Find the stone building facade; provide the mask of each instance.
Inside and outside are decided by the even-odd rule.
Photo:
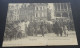
[[[19,16],[20,21],[21,20],[32,21],[37,20],[38,21],[43,20],[47,20],[47,4],[41,3],[36,3],[38,4],[34,3],[30,3],[27,7],[26,4],[23,4],[22,7],[21,6],[19,13],[20,11]]]
[[[70,3],[56,3],[54,4],[55,10],[54,12],[55,16],[54,14],[55,18],[59,19],[59,18],[64,20],[68,20],[72,19],[72,13]]]
[[[15,5],[9,5],[8,10],[7,19],[8,23],[11,23],[15,21],[19,20],[19,8],[17,4],[13,4]]]
[[[7,19],[9,22],[20,21],[22,20],[27,21],[31,21],[38,20],[36,21],[45,20],[50,20],[51,18],[51,16],[54,16],[54,19],[58,18],[59,19],[64,19],[68,20],[72,19],[72,13],[70,3],[52,3],[54,8],[52,9],[54,9],[52,13],[50,9],[49,11],[48,4],[49,3],[27,3],[29,4],[24,3],[20,5],[18,4],[16,4],[9,6],[8,10],[10,10],[8,12]],[[54,12],[54,15],[50,15],[51,14],[53,14]]]

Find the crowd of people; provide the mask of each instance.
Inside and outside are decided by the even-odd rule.
[[[21,20],[23,21],[12,22],[14,23],[6,24],[6,26],[4,36],[4,40],[18,39],[30,36],[38,36],[38,34],[41,34],[43,38],[45,35],[45,34],[52,33],[54,33],[58,36],[68,36],[68,32],[70,29],[69,30],[70,26],[66,23],[68,22],[64,21],[60,22],[60,20],[56,20],[55,22],[50,21],[53,23],[51,23],[44,21],[38,21],[40,22],[36,21],[30,21],[32,22]]]

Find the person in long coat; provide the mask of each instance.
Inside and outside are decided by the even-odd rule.
[[[40,27],[42,36],[44,36],[44,25],[42,21]]]
[[[56,23],[55,21],[55,24],[53,24],[53,32],[55,32],[55,34],[57,34],[58,37],[60,33],[60,36],[62,36],[62,29],[57,21]]]

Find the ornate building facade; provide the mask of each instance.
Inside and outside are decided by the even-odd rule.
[[[21,5],[23,6],[21,7],[19,13],[20,11],[19,16],[20,21],[21,20],[32,21],[37,20],[38,21],[43,20],[47,20],[47,4],[41,3],[36,3],[38,4],[35,3],[31,3],[27,6],[26,4]]]
[[[64,20],[68,20],[72,19],[72,13],[70,3],[54,3],[55,11],[54,12],[55,16],[54,14],[55,18],[59,19],[59,18]]]
[[[19,20],[19,6],[16,4],[12,5],[9,5],[8,9],[7,20],[9,23]]]
[[[52,8],[53,10],[50,10],[48,7],[49,6],[48,3],[28,3],[26,4],[26,3],[24,3],[20,5],[20,4],[11,5],[11,6],[9,6],[9,8],[8,7],[9,11],[8,11],[8,14],[7,17],[9,22],[14,22],[14,21],[21,21],[21,20],[24,20],[24,21],[34,21],[34,20],[40,21],[40,20],[51,20],[52,17],[55,19],[57,18],[57,19],[66,19],[66,20],[69,20],[72,19],[72,11],[71,11],[71,6],[70,6],[70,3],[52,3],[53,4],[53,8]],[[53,16],[51,17],[51,16]],[[50,6],[51,6],[51,5]],[[53,11],[53,12],[52,11]],[[52,15],[53,14],[53,15]]]

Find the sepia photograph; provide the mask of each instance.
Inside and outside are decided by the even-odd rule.
[[[50,45],[48,46],[54,45],[52,46],[59,45],[78,45],[77,41],[75,28],[74,25],[73,14],[72,16],[73,12],[72,14],[71,4],[69,2],[67,3],[10,3],[8,4],[8,8],[6,22],[4,36],[3,43],[3,47],[18,46],[43,46]]]

